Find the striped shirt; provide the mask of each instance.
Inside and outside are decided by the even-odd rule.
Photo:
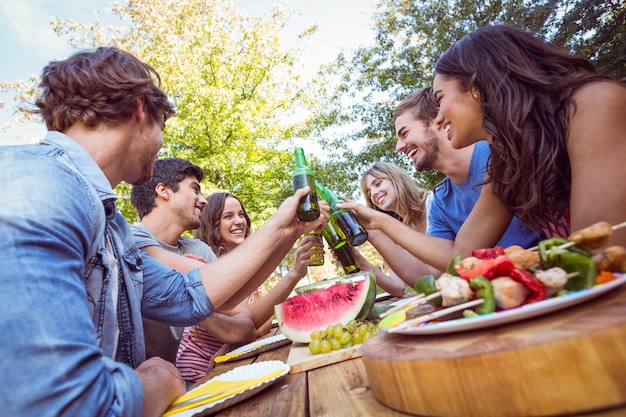
[[[186,327],[183,332],[182,338],[179,345],[176,357],[176,366],[179,370],[184,380],[190,382],[195,382],[205,376],[208,371],[214,366],[213,359],[219,351],[219,354],[225,353],[229,349],[229,345],[225,344],[209,334],[205,329],[198,325],[191,327]]]

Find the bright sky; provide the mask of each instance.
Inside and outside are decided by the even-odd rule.
[[[72,53],[71,49],[63,39],[54,34],[49,23],[50,17],[72,18],[79,21],[88,23],[93,22],[98,13],[105,24],[119,25],[120,21],[105,10],[114,0],[1,0],[0,5],[0,36],[1,54],[3,63],[0,67],[0,81],[26,80],[32,75],[39,75],[42,69],[50,60],[61,59]],[[303,15],[293,19],[287,30],[294,33],[285,33],[286,43],[293,40],[297,31],[312,24],[317,23],[319,27],[317,34],[311,39],[312,46],[304,57],[311,66],[316,67],[320,64],[331,61],[344,48],[354,48],[372,43],[373,33],[370,28],[371,18],[376,0],[306,0],[301,2],[308,8]],[[0,116],[0,145],[19,143],[16,139],[19,134],[30,136],[42,136],[46,133],[43,125],[19,125],[7,132],[3,132],[2,128],[10,119],[8,111],[1,111]],[[275,1],[271,0],[234,0],[241,10],[251,13],[270,10]],[[13,105],[10,95],[0,93],[0,101],[4,101],[9,109]]]

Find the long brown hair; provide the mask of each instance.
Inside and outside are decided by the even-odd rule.
[[[382,211],[395,217],[414,229],[420,231],[425,231],[426,215],[425,202],[428,195],[428,190],[422,188],[417,185],[412,177],[403,169],[391,163],[383,162],[376,162],[362,174],[360,181],[361,190],[366,199],[366,205],[379,211]],[[367,190],[367,176],[369,175],[379,179],[388,179],[392,184],[396,193],[397,200],[395,211],[391,212],[383,211],[372,203],[370,196]]]
[[[239,201],[242,207],[247,226],[245,234],[246,239],[249,236],[251,227],[251,221],[242,202],[237,197],[230,193],[224,192],[218,192],[207,197],[208,204],[203,208],[201,219],[201,226],[195,232],[194,237],[203,241],[210,246],[218,257],[226,253],[227,249],[226,244],[220,230],[221,219],[225,204],[226,198],[233,198]]]
[[[566,226],[563,216],[569,207],[571,187],[571,170],[566,145],[567,131],[570,113],[576,110],[572,105],[572,94],[583,85],[608,78],[599,75],[588,60],[567,53],[528,32],[510,26],[494,25],[479,29],[467,35],[449,49],[438,61],[435,68],[436,73],[457,79],[465,91],[475,88],[479,94],[484,115],[483,128],[492,136],[491,161],[487,169],[488,179],[496,195],[529,227],[536,229],[555,225]]]

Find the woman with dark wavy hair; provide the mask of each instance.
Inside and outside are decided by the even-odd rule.
[[[568,54],[529,32],[506,26],[487,26],[467,35],[445,53],[436,65],[434,92],[440,108],[436,123],[445,130],[454,147],[461,148],[482,139],[491,143],[491,160],[487,170],[491,192],[501,200],[499,211],[515,213],[526,225],[552,231],[561,229],[566,234],[599,221],[605,221],[615,224],[626,220],[626,163],[626,86],[598,73],[587,59]],[[613,237],[613,243],[626,243],[626,232],[618,232]],[[496,225],[508,222],[504,215],[490,219]],[[492,208],[498,201],[490,198],[493,203],[479,211]]]
[[[240,199],[230,193],[224,192],[218,192],[207,197],[207,206],[203,209],[201,226],[195,232],[194,237],[208,244],[213,250],[218,257],[230,251],[251,234],[251,221]],[[226,203],[228,199],[232,199],[232,205],[238,209],[234,211],[224,210]],[[230,233],[230,229],[225,228],[231,226],[238,231],[235,233]],[[224,222],[224,228],[220,227]],[[222,217],[226,218],[222,222]]]
[[[355,209],[368,228],[379,228],[410,252],[434,266],[444,267],[456,253],[468,257],[472,249],[494,246],[515,213],[529,228],[546,231],[548,236],[563,235],[601,221],[617,224],[626,220],[626,86],[618,81],[598,73],[589,61],[564,52],[535,35],[512,27],[497,25],[481,28],[467,35],[449,49],[436,64],[433,90],[440,109],[434,123],[443,130],[455,148],[462,148],[482,140],[490,141],[491,153],[486,180],[477,203],[453,243],[416,233],[409,233],[369,211],[351,202],[342,207]],[[626,245],[626,229],[612,233],[609,244]]]

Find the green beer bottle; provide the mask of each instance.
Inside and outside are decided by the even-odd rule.
[[[306,222],[315,221],[320,215],[320,210],[317,198],[317,193],[315,185],[314,172],[307,165],[303,149],[301,147],[297,147],[294,152],[296,169],[292,172],[292,180],[295,191],[301,188],[308,186],[310,190],[309,194],[301,199],[298,205],[297,212],[297,216],[299,220]]]
[[[345,233],[340,229],[333,218],[332,216],[327,223],[326,227],[323,229],[322,234],[331,249],[336,254],[339,261],[346,274],[360,271],[360,266],[354,257],[349,247]]]
[[[343,201],[331,190],[318,181],[315,181],[318,195],[330,204],[330,213],[336,224],[345,234],[348,241],[354,246],[358,246],[362,244],[368,239],[368,235],[367,231],[357,218],[353,211],[344,209],[339,209],[335,206]]]

